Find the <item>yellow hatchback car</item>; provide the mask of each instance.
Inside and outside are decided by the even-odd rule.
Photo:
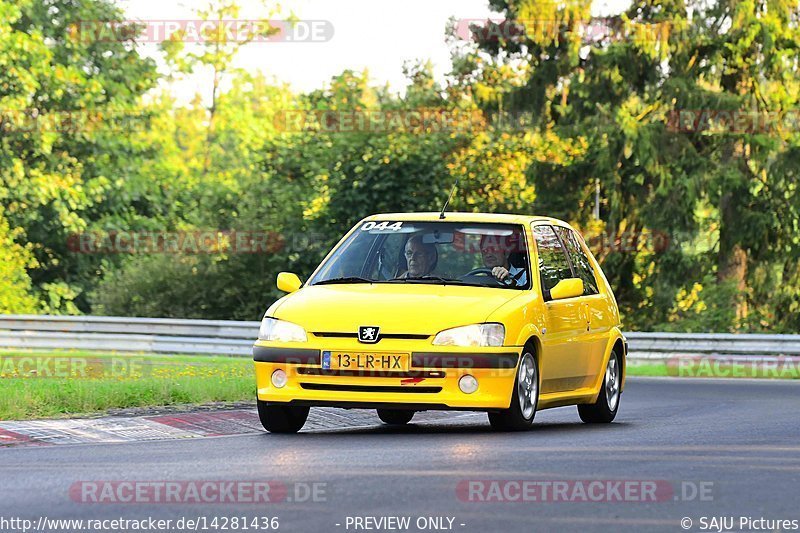
[[[530,428],[537,410],[575,404],[583,422],[608,423],[615,418],[624,384],[627,343],[620,329],[619,309],[607,280],[579,233],[566,223],[552,218],[502,214],[454,213],[377,214],[361,221],[338,243],[304,285],[294,273],[279,273],[277,287],[288,293],[267,310],[253,351],[257,381],[258,410],[263,427],[272,433],[298,432],[306,421],[311,406],[376,409],[381,420],[389,424],[407,424],[418,410],[467,410],[487,412],[492,427],[504,431]]]

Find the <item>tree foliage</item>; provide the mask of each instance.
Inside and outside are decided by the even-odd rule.
[[[771,304],[764,304],[770,292],[796,295],[799,199],[793,168],[797,168],[798,130],[781,126],[783,118],[797,112],[800,59],[799,9],[797,3],[765,0],[737,2],[635,1],[625,13],[599,21],[591,18],[590,2],[542,2],[535,0],[494,0],[491,4],[511,22],[488,22],[489,30],[476,32],[476,44],[461,50],[456,62],[462,81],[481,94],[491,85],[500,96],[481,105],[529,113],[536,132],[553,137],[555,146],[582,141],[586,149],[565,166],[551,158],[535,159],[528,169],[536,194],[535,207],[567,219],[585,229],[595,228],[616,235],[657,231],[671,235],[673,246],[658,252],[647,246],[604,257],[606,270],[617,290],[627,321],[637,327],[666,327],[708,317],[707,329],[797,329],[795,317],[775,314]],[[704,310],[695,317],[673,312],[697,282],[702,289],[693,292],[737,311],[727,322]],[[733,122],[705,125],[701,119],[684,128],[683,117],[715,116],[725,110],[746,120],[738,130]],[[527,66],[521,82],[496,85],[497,73],[519,64]],[[542,31],[493,31],[492,25],[516,23],[529,29],[531,20],[552,22]],[[599,222],[591,218],[595,180],[600,182],[603,200]],[[601,37],[586,31],[600,21],[606,31]],[[763,128],[764,117],[773,119]]]

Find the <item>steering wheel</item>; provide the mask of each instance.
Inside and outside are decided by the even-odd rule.
[[[501,285],[510,285],[514,283],[514,279],[510,275],[504,280],[500,280],[494,277],[493,273],[491,268],[482,268],[477,268],[470,271],[464,275],[460,276],[460,280],[472,276],[486,276],[490,278],[497,283]]]
[[[485,268],[476,268],[461,276],[461,278],[472,276],[486,275],[487,276],[493,277],[492,269],[483,267]]]

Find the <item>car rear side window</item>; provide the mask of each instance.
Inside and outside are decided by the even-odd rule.
[[[582,278],[584,285],[584,295],[589,295],[598,294],[598,286],[590,260],[583,249],[580,245],[578,238],[573,231],[563,227],[556,227],[555,230],[566,248],[571,261],[578,277]]]
[[[554,287],[559,281],[573,277],[571,267],[564,249],[553,229],[551,225],[538,225],[533,227],[533,232],[538,251],[538,257],[540,277],[543,290],[548,291]]]

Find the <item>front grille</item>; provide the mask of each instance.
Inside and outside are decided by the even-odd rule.
[[[416,340],[427,340],[431,335],[423,334],[403,334],[381,333],[379,335],[379,340],[384,339]],[[312,332],[314,336],[329,338],[358,338],[358,334],[354,332]]]
[[[362,377],[379,377],[402,378],[413,378],[417,377],[428,378],[443,378],[446,376],[445,372],[439,371],[428,371],[414,370],[406,372],[396,372],[376,370],[327,370],[315,367],[311,368],[307,367],[301,367],[297,369],[297,373],[303,375],[335,376]]]
[[[442,387],[395,386],[377,386],[355,385],[339,385],[308,383],[301,383],[300,385],[303,389],[310,390],[336,391],[341,392],[375,392],[398,393],[436,393],[441,392]]]

